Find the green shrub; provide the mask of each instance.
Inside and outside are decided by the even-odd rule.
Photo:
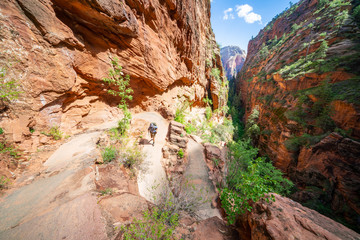
[[[3,134],[4,132],[2,128],[0,128],[0,134]]]
[[[360,26],[360,5],[356,6],[353,10],[352,15],[359,26]]]
[[[10,102],[18,98],[21,92],[19,90],[18,91],[19,85],[16,80],[12,79],[10,79],[10,80],[6,78],[7,68],[5,67],[0,67],[0,101],[9,102]]]
[[[127,131],[130,127],[131,117],[132,119],[131,113],[126,109],[128,108],[124,108],[123,114],[124,112],[124,116],[118,123],[118,125],[117,130],[120,135],[120,136],[124,136],[127,132]]]
[[[252,112],[248,118],[246,125],[246,129],[245,132],[246,136],[252,140],[254,142],[255,142],[260,133],[260,128],[257,123],[257,121],[259,117],[259,113],[258,106],[256,106],[252,111]]]
[[[144,160],[145,158],[145,156],[140,146],[136,143],[133,143],[135,144],[129,147],[125,147],[120,150],[120,157],[121,161],[124,165],[126,167],[130,169],[135,172],[136,170],[140,168],[140,166]]]
[[[107,189],[100,191],[100,193],[102,196],[107,195],[112,195],[113,193],[113,189],[109,188],[105,188]]]
[[[283,178],[283,174],[270,163],[265,161],[264,158],[256,158],[258,151],[258,149],[252,147],[249,140],[244,141],[240,141],[229,144],[229,158],[228,175],[226,176],[227,186],[222,189],[220,196],[222,206],[227,214],[228,219],[230,224],[234,223],[236,216],[252,209],[249,203],[250,201],[256,202],[264,197],[268,201],[273,199],[272,195],[266,195],[270,193],[289,194],[292,187],[293,187],[293,183],[287,179]]]
[[[328,135],[328,133],[327,133],[320,135],[316,135],[314,136],[306,133],[298,137],[293,137],[295,136],[290,137],[289,139],[284,142],[286,148],[290,151],[296,152],[297,151],[303,146],[308,147],[317,143],[321,141],[324,137]]]
[[[3,176],[1,176],[0,179],[0,189],[4,189],[7,188],[7,187],[10,183],[10,179]]]
[[[211,107],[208,106],[207,108],[206,106],[205,113],[206,120],[210,120],[212,116],[212,111]]]
[[[191,105],[188,101],[184,101],[179,108],[176,109],[175,116],[174,120],[180,123],[185,124],[185,120],[186,114],[185,112],[190,105]]]
[[[61,132],[58,126],[53,126],[50,130],[48,134],[50,136],[54,138],[52,139],[58,140],[62,139],[63,135],[63,132]]]
[[[180,213],[180,211],[184,211],[192,216],[196,216],[196,211],[205,203],[210,201],[208,196],[208,190],[190,183],[191,179],[187,177],[184,179],[173,179],[171,182],[172,187],[174,187],[176,192],[179,194],[175,195],[174,194],[170,187],[163,187],[159,190],[160,184],[152,186],[153,194],[152,199],[158,208],[169,213],[171,216],[176,215]]]
[[[4,141],[5,142],[0,142],[0,153],[8,153],[11,157],[15,158],[19,158],[21,155],[21,153],[16,148],[9,144]]]
[[[123,239],[128,240],[151,239],[173,239],[172,235],[175,229],[178,225],[178,214],[171,215],[167,212],[162,209],[155,207],[150,211],[144,211],[142,219],[134,219],[130,225],[126,226],[122,226],[121,229],[123,233]]]
[[[112,161],[115,160],[118,154],[118,153],[115,147],[113,146],[109,146],[111,147],[106,147],[101,153],[104,163],[107,163]]]
[[[203,102],[207,105],[205,106],[211,106],[213,104],[212,100],[206,97],[207,98],[203,98]]]
[[[184,156],[184,152],[182,148],[180,148],[177,154],[179,158],[183,158]]]
[[[197,128],[193,125],[190,123],[186,123],[185,126],[185,131],[189,134],[193,134],[191,133],[196,132]]]

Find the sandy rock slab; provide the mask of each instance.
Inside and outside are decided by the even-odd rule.
[[[253,211],[238,218],[236,225],[241,238],[239,239],[269,239],[286,240],[290,239],[309,240],[309,239],[316,240],[324,239],[331,240],[356,240],[360,239],[360,235],[357,233],[334,221],[329,218],[324,216],[313,210],[309,209],[294,201],[276,194],[274,194],[276,201],[268,203],[265,201],[260,201],[254,204],[253,205]]]

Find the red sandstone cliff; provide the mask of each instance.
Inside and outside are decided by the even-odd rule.
[[[293,197],[320,211],[328,208],[328,215],[345,217],[346,221],[355,228],[360,229],[359,221],[360,215],[360,154],[359,150],[360,128],[360,61],[359,28],[352,15],[352,1],[328,1],[302,0],[269,23],[254,39],[249,42],[247,59],[237,81],[238,92],[240,88],[247,118],[255,106],[259,106],[260,112],[258,123],[261,129],[258,144],[263,153],[268,155],[277,167],[288,174],[290,178],[296,182],[301,190]],[[332,132],[342,132],[343,136]]]
[[[152,110],[171,114],[179,102],[185,99],[200,104],[203,97],[212,96],[217,107],[217,83],[210,74],[211,67],[216,67],[222,70],[219,51],[210,25],[210,4],[209,0],[191,1],[161,0],[87,0],[83,1],[55,0],[6,0],[0,2],[0,46],[1,52],[0,67],[8,67],[7,77],[17,79],[20,84],[21,95],[18,100],[2,109],[0,124],[10,138],[17,142],[24,140],[24,134],[29,135],[29,127],[39,130],[56,125],[66,132],[71,133],[94,124],[108,121],[120,113],[116,106],[118,101],[107,94],[101,79],[107,75],[111,58],[117,57],[126,74],[130,74],[131,86],[134,90],[134,99],[130,104],[133,111]],[[25,149],[37,139],[28,139]],[[210,66],[205,63],[210,62]]]

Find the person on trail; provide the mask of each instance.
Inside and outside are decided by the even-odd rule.
[[[152,139],[153,143],[152,144],[154,147],[155,141],[155,136],[157,132],[157,128],[158,128],[156,124],[157,123],[152,122],[151,124],[150,122],[150,125],[148,129],[149,134],[150,133],[151,138],[150,142],[149,140],[149,144]]]

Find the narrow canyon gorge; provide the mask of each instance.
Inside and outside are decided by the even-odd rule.
[[[246,51],[234,45],[220,48],[211,25],[211,0],[1,0],[0,8],[0,239],[207,239],[244,239],[360,239],[360,0],[301,0],[277,15],[249,43]]]

